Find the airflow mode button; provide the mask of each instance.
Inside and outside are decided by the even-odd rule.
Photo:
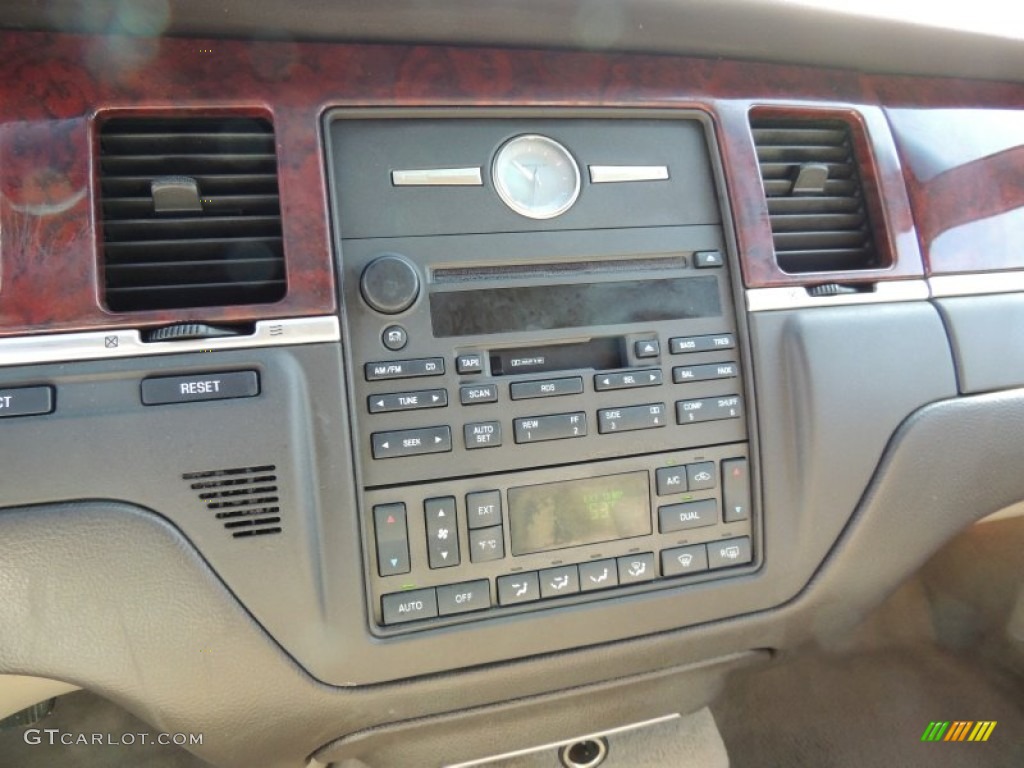
[[[142,381],[141,390],[141,401],[145,405],[181,404],[190,402],[254,397],[260,394],[260,383],[257,371],[238,371],[234,372],[207,373],[184,376],[148,378]]]

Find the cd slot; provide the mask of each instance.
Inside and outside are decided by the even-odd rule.
[[[443,267],[434,268],[431,272],[433,284],[447,284],[473,281],[570,276],[624,272],[678,270],[688,268],[688,258],[681,254],[636,258],[590,260],[533,264],[508,264],[491,266]]]

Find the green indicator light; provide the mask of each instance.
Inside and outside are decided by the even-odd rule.
[[[408,590],[415,589],[416,585],[414,584],[403,584],[401,587],[402,590]]]

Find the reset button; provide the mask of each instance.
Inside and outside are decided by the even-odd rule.
[[[142,381],[141,398],[144,405],[176,404],[199,401],[254,397],[260,393],[259,377],[256,371],[236,371],[232,372],[208,373],[183,376],[149,378]]]

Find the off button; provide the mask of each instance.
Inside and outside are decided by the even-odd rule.
[[[439,615],[443,616],[471,612],[491,608],[489,580],[482,580],[451,585],[441,586],[436,589]]]

